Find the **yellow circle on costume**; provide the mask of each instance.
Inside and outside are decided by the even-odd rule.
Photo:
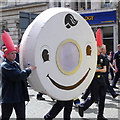
[[[82,59],[82,54],[81,49],[79,45],[75,40],[71,39],[66,39],[68,40],[65,40],[59,45],[56,56],[57,64],[58,67],[61,72],[66,75],[71,75],[75,73],[80,67],[80,66]]]

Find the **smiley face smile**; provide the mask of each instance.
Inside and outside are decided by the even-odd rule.
[[[46,77],[50,78],[49,79],[57,88],[65,90],[70,90],[74,89],[80,85],[85,79],[88,75],[88,74],[91,69],[89,67],[89,69],[82,79],[80,80],[75,84],[71,86],[65,86],[61,85],[56,82],[54,82],[56,81],[52,79],[49,75],[49,73]]]

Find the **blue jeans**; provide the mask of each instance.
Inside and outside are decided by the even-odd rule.
[[[112,84],[113,87],[116,87],[116,84],[118,80],[120,77],[120,70],[119,68],[117,73],[116,71]]]

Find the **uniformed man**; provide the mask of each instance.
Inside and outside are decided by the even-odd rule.
[[[106,45],[103,45],[102,48],[102,53],[101,54],[105,57],[107,64],[107,70],[104,75],[105,76],[106,86],[107,84],[107,89],[111,94],[113,98],[115,98],[119,95],[114,91],[113,87],[110,86],[110,83],[108,78],[109,70],[109,65],[113,70],[114,72],[115,70],[109,60],[106,54]]]
[[[98,55],[96,70],[94,77],[92,81],[91,88],[90,87],[91,91],[91,97],[86,99],[86,101],[78,106],[79,115],[82,117],[84,116],[84,111],[88,109],[97,99],[98,101],[98,113],[97,120],[106,120],[108,119],[103,116],[105,102],[106,90],[106,86],[105,79],[103,73],[107,72],[106,71],[106,61],[104,56],[100,54],[101,52],[101,48],[103,44],[102,43],[102,39],[100,31],[100,30],[99,28],[99,33],[96,34],[97,44],[97,49]]]

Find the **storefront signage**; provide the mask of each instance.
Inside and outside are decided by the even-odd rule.
[[[95,24],[105,24],[112,23],[116,23],[116,11],[115,10],[113,11],[103,12],[89,13],[80,14],[90,25]]]

